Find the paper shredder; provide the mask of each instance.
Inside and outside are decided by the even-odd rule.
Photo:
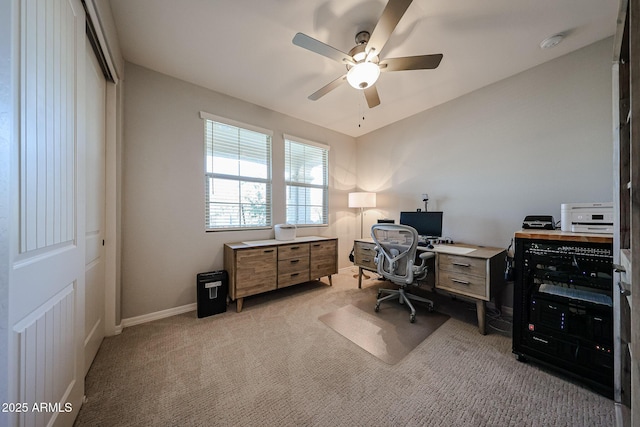
[[[197,317],[200,318],[220,313],[225,312],[227,308],[227,299],[229,283],[227,271],[223,270],[197,274]]]

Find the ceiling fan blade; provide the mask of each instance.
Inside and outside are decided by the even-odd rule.
[[[346,79],[346,74],[331,82],[312,94],[307,98],[314,101],[317,100],[328,93],[342,84]]]
[[[354,62],[351,56],[335,48],[302,33],[297,33],[292,40],[293,44],[301,47],[329,58],[342,63],[349,63],[353,64]]]
[[[364,90],[364,94],[368,104],[369,108],[373,108],[380,104],[380,101],[379,96],[377,90],[375,86],[371,86],[365,89]]]
[[[381,71],[394,71],[411,70],[434,69],[438,67],[443,57],[443,54],[433,54],[431,55],[423,55],[407,57],[393,58],[387,58],[380,62]]]
[[[378,22],[371,35],[366,47],[367,54],[374,48],[377,55],[381,52],[398,23],[412,2],[412,0],[389,0]]]

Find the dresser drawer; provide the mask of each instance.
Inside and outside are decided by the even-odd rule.
[[[278,247],[278,260],[283,260],[293,258],[297,258],[305,256],[308,258],[310,248],[309,243],[303,243],[299,244],[292,244],[282,245]]]
[[[302,256],[304,257],[293,258],[278,261],[278,288],[280,288],[308,281],[310,280],[309,269],[309,260],[308,256]]]
[[[335,255],[330,257],[324,257],[318,258],[312,257],[311,261],[310,270],[310,278],[314,279],[335,274],[337,273],[337,269]]]
[[[329,241],[315,242],[310,243],[310,279],[315,279],[325,276],[329,276],[337,273],[337,240],[327,240]]]
[[[439,270],[438,283],[437,287],[455,292],[461,294],[485,300],[487,299],[487,284],[485,278],[471,275],[462,274],[445,270]]]
[[[378,270],[374,260],[376,253],[374,249],[376,244],[364,242],[355,242],[354,257],[355,257],[354,261],[356,265],[362,267],[367,268],[373,270]]]
[[[269,247],[270,248],[250,249],[237,251],[236,258],[235,278],[234,283],[236,284],[235,297],[239,298],[264,292],[271,290],[276,289],[277,271],[277,248]]]
[[[487,270],[487,260],[485,259],[475,258],[441,253],[438,257],[438,267],[440,271],[448,271],[454,273],[458,273],[467,276],[475,276],[484,280],[486,278]]]
[[[336,257],[337,251],[337,240],[329,240],[331,241],[316,242],[310,243],[311,258],[316,258]]]

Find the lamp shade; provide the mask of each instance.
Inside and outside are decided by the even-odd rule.
[[[377,80],[380,74],[380,69],[377,64],[370,62],[361,62],[350,68],[347,74],[347,80],[352,87],[362,90],[372,86]]]
[[[370,192],[354,192],[349,194],[349,199],[348,204],[349,208],[365,208],[376,207],[376,193]]]

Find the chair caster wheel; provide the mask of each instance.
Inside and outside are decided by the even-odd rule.
[[[411,314],[410,317],[410,323],[415,323],[416,318],[415,314]]]
[[[379,312],[380,304],[376,304],[374,310],[376,311],[374,312]]]
[[[382,292],[378,291],[376,299],[380,299],[382,295]]]
[[[433,305],[429,305],[427,308],[428,312],[430,312],[430,313],[435,311],[434,308],[434,306]]]

